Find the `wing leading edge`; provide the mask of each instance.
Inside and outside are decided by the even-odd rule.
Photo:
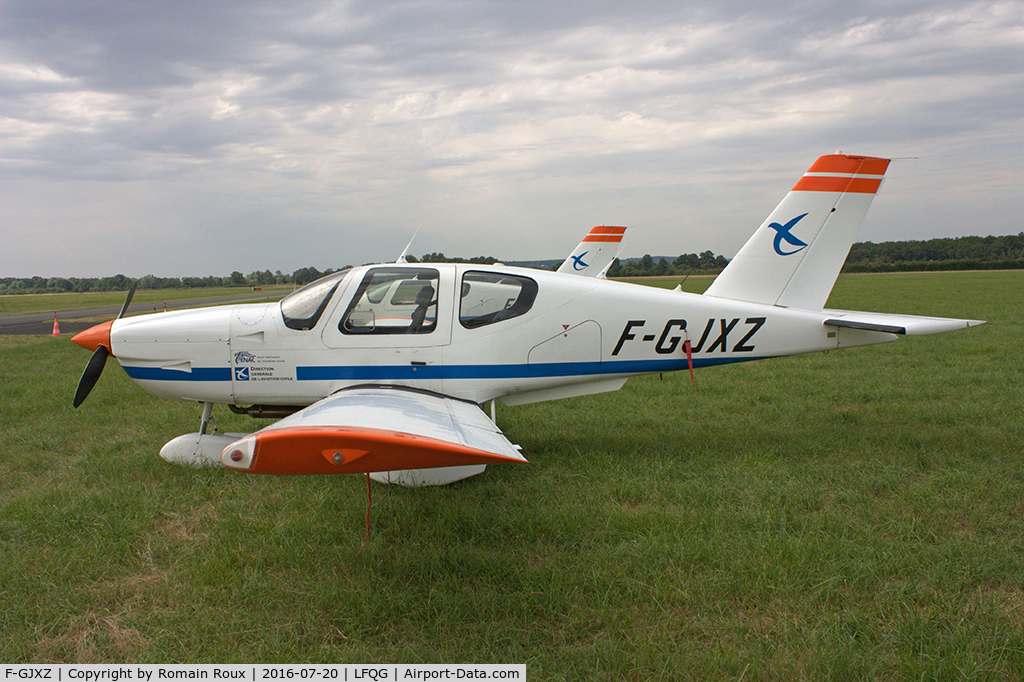
[[[397,387],[363,387],[343,390],[226,447],[220,457],[224,466],[243,472],[281,475],[362,473],[475,465],[505,462],[527,462],[477,405],[437,394]]]

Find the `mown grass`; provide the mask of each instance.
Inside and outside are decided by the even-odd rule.
[[[5,295],[0,296],[0,315],[7,315],[69,310],[108,306],[119,306],[123,304],[127,292],[123,291],[77,293]],[[164,302],[228,296],[253,292],[252,287],[213,287],[212,288],[182,289],[139,290],[133,299],[133,304],[148,303],[158,306]],[[271,296],[291,291],[293,287],[289,285],[266,285],[261,288]]]
[[[676,275],[672,276],[658,276],[615,278],[619,281],[669,289],[681,286],[683,291],[694,293],[702,293],[714,281],[714,276],[706,275]]]
[[[0,611],[0,661],[374,662],[525,662],[530,679],[1012,679],[1024,676],[1024,372],[1019,358],[1021,273],[842,276],[829,303],[836,307],[989,319],[983,327],[876,347],[703,370],[695,392],[686,373],[633,379],[618,393],[499,410],[499,423],[532,464],[490,468],[484,475],[443,489],[375,489],[372,536],[360,556],[366,488],[362,478],[261,478],[168,466],[155,454],[166,440],[197,428],[198,407],[151,398],[112,364],[86,404],[75,412],[69,400],[88,355],[63,338],[33,337],[0,339],[0,584],[6,603]],[[260,424],[221,412],[216,415],[228,430],[251,430]]]

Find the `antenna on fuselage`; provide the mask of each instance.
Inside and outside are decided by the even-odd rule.
[[[422,225],[422,221],[416,229],[412,237],[407,245],[398,258],[394,263],[400,264],[408,262],[406,256],[414,240],[417,235],[419,230]]]

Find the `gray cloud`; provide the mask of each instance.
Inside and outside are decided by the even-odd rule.
[[[895,165],[861,236],[876,240],[1020,231],[1021,193],[1008,179],[1020,177],[1024,100],[1024,3],[860,3],[490,2],[10,2],[0,3],[0,223],[5,243],[0,275],[194,274],[339,265],[394,258],[418,224],[424,224],[413,250],[515,258],[562,256],[593,223],[630,224],[627,253],[734,252],[816,156],[835,150],[922,158]]]

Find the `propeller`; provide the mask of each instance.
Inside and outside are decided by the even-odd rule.
[[[76,408],[82,404],[97,382],[106,362],[109,352],[106,346],[99,345],[94,352],[89,361],[82,375],[73,399],[73,406]]]
[[[113,320],[93,327],[73,337],[72,341],[81,346],[94,351],[81,377],[73,399],[73,405],[76,409],[83,403],[97,382],[103,370],[108,356],[112,355],[111,351],[110,332]],[[126,313],[136,290],[137,281],[132,284],[121,310],[115,319],[121,319]]]
[[[136,281],[132,283],[121,310],[115,319],[121,319],[125,315],[134,296],[138,283],[137,279]]]

